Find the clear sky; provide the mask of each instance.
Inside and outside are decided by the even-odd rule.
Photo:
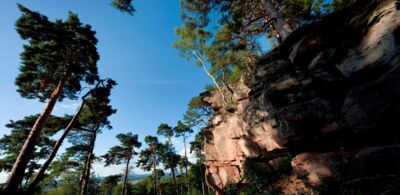
[[[112,93],[112,106],[117,109],[117,113],[110,118],[113,128],[109,131],[105,130],[97,139],[95,149],[95,155],[102,155],[111,147],[117,144],[116,134],[130,131],[138,134],[142,142],[146,135],[155,134],[159,123],[168,123],[172,126],[176,124],[177,120],[181,119],[190,98],[202,92],[204,85],[209,82],[206,75],[192,63],[180,58],[172,45],[175,38],[174,29],[182,24],[179,18],[179,0],[149,0],[133,1],[137,11],[133,16],[122,13],[110,6],[110,0],[31,0],[19,1],[5,0],[0,2],[0,57],[1,61],[0,82],[0,137],[10,132],[4,126],[10,119],[15,120],[21,119],[25,116],[42,112],[44,105],[35,100],[28,100],[23,98],[16,92],[15,77],[19,74],[20,58],[23,42],[15,30],[14,23],[20,15],[15,3],[20,3],[32,10],[38,11],[53,20],[57,18],[66,19],[69,10],[78,14],[82,23],[90,24],[97,33],[98,42],[98,51],[101,57],[98,63],[99,71],[102,77],[109,77],[116,80],[118,84]],[[80,102],[66,100],[57,104],[53,113],[57,115],[74,112],[74,106]],[[113,166],[105,169],[101,164],[96,163],[93,168],[101,176],[123,172],[121,166]],[[182,151],[182,142],[173,139],[178,151]],[[0,183],[7,177],[6,173],[0,173]],[[134,172],[139,172],[136,168]]]

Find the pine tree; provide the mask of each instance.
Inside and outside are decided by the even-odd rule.
[[[161,155],[160,154],[160,149],[163,145],[159,143],[158,138],[150,135],[149,135],[145,137],[145,142],[148,146],[148,147],[140,151],[139,157],[136,163],[138,168],[139,167],[145,171],[149,171],[152,170],[153,178],[153,184],[154,194],[158,193],[157,192],[157,185],[158,177],[162,177],[158,174],[157,170],[157,166],[159,163],[158,159]]]
[[[80,194],[83,195],[87,194],[88,185],[90,181],[90,175],[91,165],[95,157],[93,152],[94,150],[96,139],[98,134],[102,132],[102,129],[113,129],[108,118],[117,111],[111,107],[109,98],[111,94],[111,90],[116,83],[111,79],[104,88],[99,88],[93,92],[92,97],[87,99],[85,106],[82,111],[81,116],[78,121],[79,127],[87,139],[85,150],[85,156],[84,165],[81,176],[80,183]]]
[[[120,180],[121,176],[122,175],[112,175],[105,177],[102,183],[100,188],[101,188],[102,195],[107,195],[112,194],[114,187],[118,185],[118,181]]]
[[[206,103],[202,100],[200,96],[194,96],[190,101],[187,106],[187,110],[183,117],[184,122],[191,128],[195,128],[196,127],[200,129],[208,126],[211,124],[211,120],[213,115],[213,111],[211,107]]]
[[[9,177],[3,189],[5,194],[13,194],[18,193],[18,189],[22,181],[23,175],[41,133],[44,124],[50,115],[57,101],[65,98],[76,99],[76,95],[81,89],[81,80],[92,85],[98,78],[97,67],[96,63],[99,58],[96,48],[97,39],[95,37],[95,33],[89,25],[83,25],[76,14],[70,13],[68,19],[64,21],[58,20],[54,22],[49,21],[47,17],[32,11],[18,4],[18,6],[23,15],[16,21],[16,29],[22,39],[27,40],[28,44],[24,46],[24,50],[21,55],[22,63],[20,70],[21,72],[16,79],[16,83],[18,90],[22,97],[32,99],[36,98],[43,102],[48,99],[47,104],[43,112],[38,118],[32,128],[14,164]]]
[[[157,133],[158,135],[162,135],[167,138],[167,143],[163,145],[166,151],[163,151],[163,154],[167,155],[163,159],[163,160],[167,168],[171,169],[171,172],[173,179],[175,189],[177,186],[175,168],[178,162],[175,162],[177,157],[176,158],[176,154],[174,151],[173,145],[171,139],[174,135],[174,131],[172,127],[165,123],[162,123],[158,128]]]
[[[121,143],[121,145],[117,146],[115,146],[109,149],[108,153],[102,156],[105,160],[105,166],[109,166],[111,164],[121,164],[124,160],[126,164],[122,190],[121,195],[126,195],[128,194],[127,190],[128,180],[130,165],[131,158],[135,155],[138,155],[134,148],[140,148],[142,143],[138,141],[138,136],[137,134],[133,135],[131,132],[124,134],[119,134],[116,136]]]
[[[193,131],[189,126],[185,124],[178,120],[176,128],[175,126],[174,129],[174,130],[176,137],[182,137],[184,145],[184,155],[185,161],[188,161],[187,154],[187,150],[186,141],[188,134],[193,133]],[[188,170],[187,165],[186,163],[185,170],[185,175],[186,179],[187,187],[189,190],[188,175]]]

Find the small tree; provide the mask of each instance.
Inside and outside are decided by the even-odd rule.
[[[168,142],[167,142],[160,147],[159,152],[160,154],[159,161],[162,162],[166,170],[169,169],[171,170],[172,177],[174,185],[173,186],[173,187],[178,195],[179,192],[177,186],[176,176],[176,172],[175,171],[181,157],[180,155],[176,154],[174,147]]]
[[[157,173],[158,157],[159,159],[160,155],[159,149],[161,148],[162,144],[159,143],[157,137],[151,136],[149,135],[145,137],[145,142],[148,146],[148,147],[140,151],[139,157],[136,163],[137,163],[137,167],[139,167],[146,171],[148,171],[152,170],[153,174],[153,184],[154,194],[158,193],[157,192],[157,177],[158,179]]]
[[[138,141],[138,136],[137,134],[133,135],[131,132],[124,134],[119,134],[115,137],[121,142],[121,146],[115,146],[109,149],[108,153],[102,156],[105,160],[105,166],[109,166],[111,164],[121,164],[124,160],[126,164],[126,165],[121,195],[127,195],[127,187],[129,172],[130,167],[129,166],[132,157],[137,154],[135,150],[135,148],[140,148],[142,143]]]
[[[181,137],[183,138],[184,148],[184,157],[188,162],[187,154],[187,150],[186,141],[188,134],[193,133],[193,130],[187,125],[186,125],[180,121],[178,121],[176,127],[174,127],[174,130],[176,137]],[[185,169],[185,173],[187,185],[188,185],[188,169],[186,164]]]
[[[119,179],[120,181],[121,175],[111,175],[106,177],[105,177],[102,183],[101,184],[100,188],[101,188],[102,195],[111,195],[115,186],[117,186]]]
[[[24,46],[24,50],[21,55],[23,65],[19,68],[21,72],[16,79],[16,83],[18,90],[22,97],[32,99],[36,98],[43,102],[48,99],[47,104],[42,114],[38,117],[31,130],[14,164],[9,177],[3,189],[5,194],[16,194],[24,176],[24,172],[31,157],[44,125],[51,113],[57,101],[64,98],[77,99],[76,95],[81,89],[81,80],[92,85],[98,78],[97,67],[96,63],[99,58],[96,48],[97,40],[94,33],[89,25],[83,25],[76,14],[70,13],[68,19],[65,21],[58,20],[54,22],[49,21],[47,17],[32,11],[18,4],[18,6],[23,15],[16,21],[16,29],[22,39],[27,40],[28,44]]]
[[[162,153],[166,155],[164,159],[163,157],[163,160],[166,165],[166,167],[171,169],[171,171],[175,188],[176,188],[177,184],[176,179],[175,168],[177,164],[175,161],[176,159],[176,154],[174,151],[173,145],[171,139],[172,136],[174,136],[174,131],[172,127],[165,123],[162,123],[158,128],[157,133],[158,135],[162,135],[166,137],[167,138],[167,142],[164,146],[165,151]]]

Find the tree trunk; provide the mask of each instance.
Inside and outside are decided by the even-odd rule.
[[[61,136],[57,141],[53,147],[53,148],[48,158],[44,164],[42,166],[38,172],[29,186],[27,192],[27,194],[33,194],[36,187],[39,183],[39,182],[43,180],[45,171],[49,166],[55,157],[58,151],[64,140],[67,136],[73,125],[78,118],[83,108],[86,101],[84,97],[86,97],[86,94],[82,99],[82,101],[76,113],[67,126],[64,130],[62,135]]]
[[[25,170],[30,159],[32,155],[37,141],[40,136],[41,131],[44,124],[50,115],[58,99],[62,93],[64,85],[69,76],[69,73],[66,73],[63,77],[58,83],[49,100],[42,114],[38,117],[29,134],[14,164],[10,174],[3,189],[3,194],[18,194],[19,189],[18,189],[22,182]]]
[[[205,63],[203,59],[195,52],[197,51],[192,50],[192,52],[195,57],[202,65],[203,69],[209,77],[210,77],[214,84],[217,88],[221,95],[222,99],[225,104],[227,104],[224,93],[223,92],[213,75],[210,74],[212,73],[209,73],[205,65]]]
[[[156,163],[155,148],[153,145],[152,149],[153,155],[152,153],[153,157],[153,167],[154,183],[154,195],[158,194],[157,193],[157,176]]]
[[[187,189],[189,192],[190,188],[188,174],[187,163],[189,162],[185,162],[185,170],[186,184]],[[186,137],[184,132],[183,136],[184,146],[184,151],[185,161],[187,160],[188,161],[186,149]]]
[[[261,0],[262,4],[263,4],[264,8],[269,16],[268,21],[270,21],[273,26],[278,34],[278,38],[280,41],[281,42],[285,40],[293,30],[290,26],[280,15],[278,11],[271,0]]]
[[[169,164],[171,171],[171,173],[173,177],[174,187],[177,193],[178,194],[179,194],[178,191],[176,179],[175,172],[174,168],[171,163],[170,163]],[[171,137],[167,137],[169,144],[170,144],[169,153],[170,162],[171,162],[172,162],[173,158],[172,153],[173,155],[172,146],[173,148],[172,144]]]
[[[93,152],[97,134],[97,131],[100,125],[98,122],[92,132],[93,134],[90,141],[89,151],[87,160],[85,168],[85,172],[83,176],[83,178],[81,190],[80,195],[86,195],[90,177],[91,164],[93,159]]]
[[[174,168],[170,165],[170,167],[173,179],[174,185],[175,191],[176,189],[177,194],[179,194],[179,191],[178,191],[176,179],[175,172]]]
[[[174,187],[177,191],[177,184],[176,180],[175,171],[173,167],[171,165],[171,169],[170,167],[173,178],[174,186],[176,187]]]
[[[127,184],[129,172],[129,165],[131,158],[132,154],[128,159],[126,165],[125,175],[124,179],[123,186],[121,193],[121,195],[127,195]]]
[[[88,155],[85,160],[84,166],[81,172],[79,180],[78,189],[79,193],[81,192],[82,188],[83,181],[85,177],[86,170],[85,168],[87,164],[88,160]]]

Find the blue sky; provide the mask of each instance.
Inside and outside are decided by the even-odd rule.
[[[28,100],[20,97],[14,84],[15,77],[19,74],[20,58],[23,42],[15,31],[14,23],[20,15],[15,3],[20,3],[32,10],[38,11],[47,16],[52,20],[60,18],[65,19],[69,11],[77,13],[83,23],[90,24],[97,33],[98,42],[98,51],[101,57],[98,63],[99,71],[102,77],[109,77],[116,80],[118,84],[112,94],[112,105],[119,111],[110,118],[114,130],[105,130],[97,139],[95,150],[96,155],[104,154],[111,147],[117,144],[116,133],[129,132],[137,133],[142,141],[145,136],[151,134],[155,135],[159,123],[168,123],[173,126],[182,116],[191,97],[198,95],[209,80],[202,70],[196,67],[193,62],[189,62],[179,57],[176,50],[172,46],[175,39],[174,29],[182,24],[179,18],[179,0],[150,0],[134,1],[137,11],[133,16],[122,13],[110,6],[110,0],[56,0],[27,0],[25,1],[0,1],[0,56],[2,69],[0,73],[0,137],[9,132],[4,126],[10,119],[17,120],[31,114],[40,113],[45,105],[35,100]],[[74,112],[73,106],[80,102],[66,100],[57,104],[53,113],[57,115]],[[96,172],[101,176],[122,172],[122,166],[114,166],[105,169],[98,163],[93,166]],[[182,142],[173,139],[178,151],[182,150]],[[0,173],[0,183],[6,178],[6,173]]]

